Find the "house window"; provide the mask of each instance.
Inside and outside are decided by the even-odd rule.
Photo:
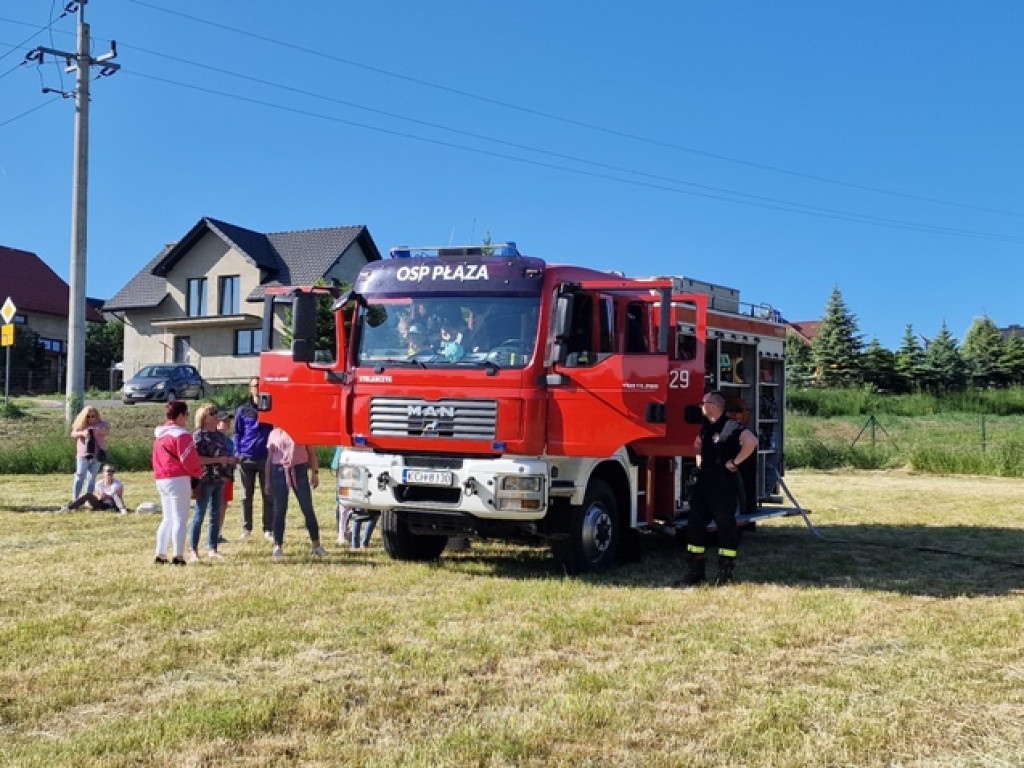
[[[262,329],[236,330],[235,341],[235,355],[240,356],[251,356],[259,354],[262,346]]]
[[[191,344],[189,336],[175,336],[173,339],[173,348],[174,362],[179,363],[188,363],[190,358]]]
[[[236,315],[240,313],[240,299],[239,295],[240,281],[240,276],[226,276],[218,278],[219,312],[220,315]]]
[[[41,338],[38,340],[44,350],[57,353],[61,353],[63,350],[63,343],[60,339]]]
[[[207,315],[207,282],[206,278],[188,279],[188,299],[186,312],[189,317],[198,317]]]

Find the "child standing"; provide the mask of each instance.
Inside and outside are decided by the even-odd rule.
[[[229,464],[226,468],[227,472],[223,484],[223,493],[220,514],[220,522],[218,543],[222,544],[230,542],[223,536],[224,524],[228,503],[233,500],[234,474],[234,466]],[[236,457],[235,444],[232,435],[232,413],[223,410],[218,413],[217,428],[225,437],[229,457]]]

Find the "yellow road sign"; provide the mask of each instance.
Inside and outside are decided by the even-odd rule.
[[[0,315],[5,323],[10,323],[17,311],[14,303],[10,297],[7,298],[0,310]]]
[[[15,326],[12,324],[4,324],[0,329],[0,346],[11,346],[14,344],[15,334]]]

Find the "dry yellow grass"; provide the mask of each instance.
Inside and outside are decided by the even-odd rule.
[[[856,544],[827,543],[812,537],[798,518],[764,524],[741,545],[740,583],[725,589],[672,590],[683,559],[674,540],[650,540],[644,561],[595,578],[563,579],[544,550],[483,543],[431,566],[391,562],[376,547],[366,554],[332,547],[324,562],[309,557],[300,515],[290,510],[289,557],[273,563],[264,540],[227,545],[228,563],[174,569],[151,565],[156,515],[54,514],[22,510],[61,502],[70,478],[4,477],[0,497],[0,763],[22,766],[87,765],[738,766],[1012,766],[1024,764],[1024,567],[1024,481],[920,476],[903,473],[799,473],[789,476],[789,484],[824,535]],[[151,479],[141,474],[127,477],[132,503],[155,497]],[[316,494],[321,524],[329,530],[333,514],[330,488]],[[229,513],[228,537],[238,530],[237,502]]]

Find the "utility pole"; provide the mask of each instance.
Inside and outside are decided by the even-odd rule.
[[[110,51],[96,58],[90,56],[90,29],[85,20],[85,6],[89,0],[73,0],[64,7],[67,13],[78,12],[77,51],[67,52],[39,46],[26,54],[26,59],[41,64],[47,54],[65,60],[67,71],[76,73],[76,87],[74,95],[44,88],[43,93],[56,92],[67,98],[74,97],[76,104],[72,200],[71,247],[65,421],[70,424],[84,404],[87,255],[87,216],[90,75],[92,66],[100,67],[99,76],[113,75],[121,66],[110,61],[117,56],[116,43],[112,41]]]

